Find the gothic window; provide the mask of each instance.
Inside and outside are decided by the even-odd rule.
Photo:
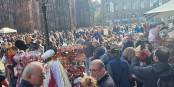
[[[152,8],[154,4],[155,3],[151,0],[150,1],[150,8]]]
[[[160,5],[164,4],[162,2],[162,0],[159,0],[159,5]]]
[[[135,7],[135,4],[132,0],[131,5],[131,7],[134,11]]]
[[[127,8],[126,7],[126,3],[124,1],[123,5],[123,9],[126,10]]]
[[[110,10],[110,6],[108,4],[107,6],[107,12],[111,11]]]
[[[159,6],[159,4],[158,0],[153,0],[153,7],[155,8]]]
[[[118,5],[115,4],[115,10],[118,11]]]
[[[141,3],[141,8],[144,8],[144,0],[142,0]]]
[[[112,2],[110,2],[110,12],[114,12],[114,3]]]

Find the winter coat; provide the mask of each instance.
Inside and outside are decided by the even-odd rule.
[[[35,87],[33,85],[28,82],[24,80],[22,80],[18,87]]]
[[[107,72],[105,72],[105,74],[101,77],[100,77],[98,81],[97,79],[97,86],[100,87],[117,87],[114,82],[113,80]]]
[[[136,57],[136,58],[132,60],[131,65],[131,70],[132,74],[133,74],[140,80],[144,83],[143,86],[144,87],[157,87],[157,82],[158,78],[165,79],[169,79],[174,77],[172,73],[174,71],[168,63],[162,62],[155,62],[155,63],[150,65],[146,67],[140,67],[139,64],[139,57]]]
[[[105,48],[100,45],[97,47],[96,47],[93,53],[93,58],[91,60],[99,59],[105,52]]]
[[[86,49],[83,50],[83,52],[86,56],[88,58],[93,56],[93,52],[95,48],[94,47],[92,44],[93,43],[89,41],[91,40],[87,40],[82,43],[82,44],[87,46]]]
[[[119,86],[120,87],[130,87],[129,78],[129,73],[130,75],[129,71],[129,67],[128,62],[120,58],[120,56],[115,56],[114,59],[113,59],[110,61],[109,61],[107,69],[109,74],[110,74],[113,79],[116,85],[117,83]]]
[[[104,63],[105,67],[106,71],[107,69],[108,62],[111,60],[111,57],[108,51],[106,53],[100,57],[100,60]]]

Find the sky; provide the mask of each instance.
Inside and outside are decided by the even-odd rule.
[[[101,2],[101,0],[91,0],[93,1],[97,1]]]

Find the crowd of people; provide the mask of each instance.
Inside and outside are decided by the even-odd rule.
[[[1,61],[4,65],[5,69],[5,76],[0,71],[1,85],[8,87],[39,87],[45,85],[45,87],[71,87],[69,82],[65,73],[67,69],[63,69],[58,59],[53,62],[47,62],[52,61],[49,57],[55,57],[56,52],[55,49],[59,48],[59,47],[68,45],[79,44],[86,45],[86,48],[82,51],[85,55],[87,59],[84,63],[86,70],[86,76],[75,83],[81,87],[174,87],[174,72],[172,59],[174,59],[174,50],[171,48],[174,48],[174,22],[167,27],[162,21],[161,23],[157,24],[150,23],[142,24],[123,25],[111,27],[102,27],[98,26],[91,28],[82,28],[76,29],[69,31],[61,31],[63,32],[55,31],[56,32],[51,31],[49,34],[49,42],[51,45],[47,48],[43,33],[39,33],[15,34],[9,34],[0,38],[0,47],[1,45],[0,54]],[[24,52],[35,51],[40,52],[40,58],[37,59],[26,65],[23,70],[19,76],[20,71],[16,74],[16,67],[20,62],[20,66],[22,60],[18,61],[15,59],[17,54]],[[52,56],[47,55],[48,51],[52,52]],[[9,84],[5,81],[7,77]],[[47,56],[47,57],[42,57],[42,55]],[[50,50],[50,48],[53,49],[55,50]]]

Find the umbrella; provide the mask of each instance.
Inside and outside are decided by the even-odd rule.
[[[147,20],[152,18],[156,18],[167,17],[174,16],[174,0],[172,0],[160,6],[145,13],[145,18],[146,16]]]

